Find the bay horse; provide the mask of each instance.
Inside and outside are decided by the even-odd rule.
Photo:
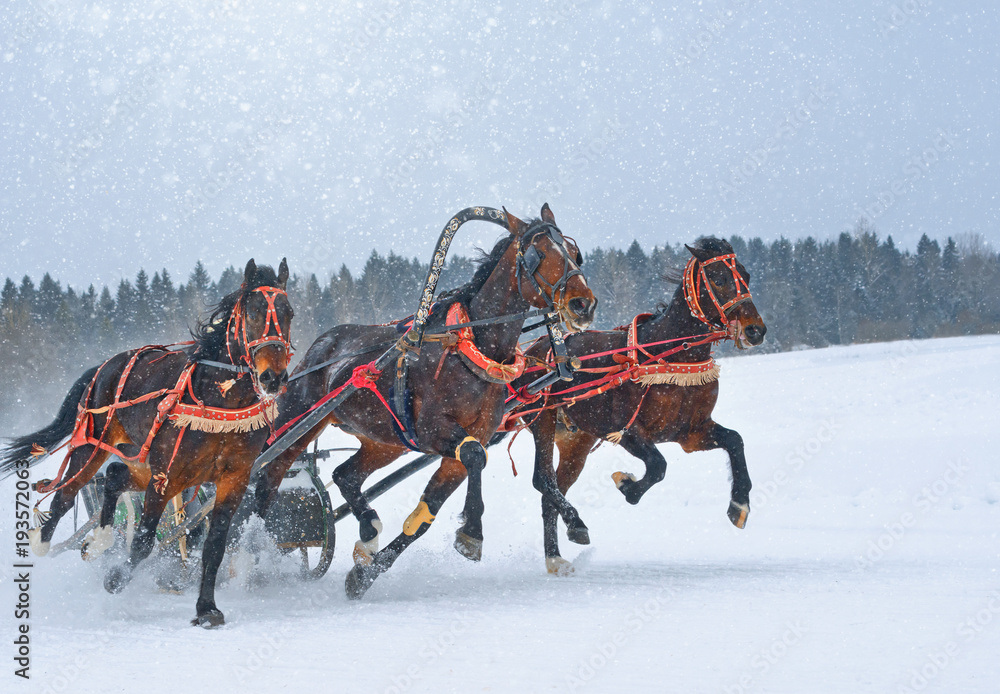
[[[283,476],[297,456],[331,423],[358,438],[361,449],[334,471],[333,478],[358,521],[360,538],[354,549],[355,566],[345,582],[348,596],[357,600],[409,545],[427,532],[442,504],[468,475],[469,479],[462,526],[456,534],[456,550],[474,561],[481,557],[483,504],[480,478],[487,459],[484,447],[499,426],[510,381],[523,370],[524,360],[517,347],[526,309],[537,307],[555,310],[569,330],[585,329],[593,320],[596,300],[578,266],[583,260],[575,243],[563,236],[548,205],[542,206],[540,218],[524,222],[505,212],[508,231],[480,263],[470,282],[440,296],[427,325],[428,332],[416,362],[409,365],[408,412],[394,412],[389,403],[393,401],[394,374],[384,372],[374,377],[373,388],[360,389],[264,469],[256,488],[255,512],[262,517],[267,513]],[[281,401],[279,424],[291,423],[327,394],[345,383],[397,340],[400,334],[394,326],[339,325],[318,337],[298,366]],[[405,521],[401,533],[383,551],[378,549],[381,521],[360,490],[369,475],[395,461],[411,449],[441,456],[442,461],[415,510]],[[449,333],[449,326],[471,320],[487,323]]]
[[[767,331],[749,292],[750,276],[727,241],[704,237],[686,249],[692,254],[683,272],[671,277],[680,284],[669,304],[661,304],[656,313],[637,316],[629,326],[609,331],[588,331],[568,336],[566,343],[570,355],[584,360],[572,382],[553,385],[533,422],[528,414],[535,447],[534,486],[541,492],[546,564],[548,572],[561,575],[573,572],[572,564],[559,556],[557,516],[562,514],[570,540],[583,544],[589,543],[587,529],[565,495],[580,475],[591,452],[603,439],[617,443],[645,464],[645,475],[640,479],[627,472],[614,472],[612,479],[629,504],[638,504],[645,492],[664,478],[667,463],[655,444],[677,441],[685,452],[724,449],[728,454],[732,477],[728,519],[741,530],[748,519],[750,484],[741,434],[716,423],[711,417],[719,393],[718,368],[711,356],[712,343],[729,337],[740,349],[761,344]],[[545,360],[547,345],[537,343],[526,351],[529,356]],[[553,470],[553,443],[559,450],[558,468]],[[531,404],[520,408],[527,413]]]
[[[0,460],[0,475],[39,461],[58,443],[70,436],[66,457],[54,483],[39,483],[39,492],[53,492],[51,507],[42,525],[29,532],[30,545],[37,555],[46,554],[60,518],[73,506],[77,493],[97,472],[112,453],[122,460],[108,465],[99,525],[85,541],[84,558],[94,558],[113,544],[113,518],[119,495],[125,490],[145,491],[141,522],[133,538],[128,561],[111,569],[103,581],[108,592],[117,593],[127,585],[136,566],[152,552],[157,525],[168,501],[188,488],[211,482],[217,491],[202,556],[202,577],[193,624],[211,628],[224,623],[224,615],[216,606],[214,595],[217,572],[224,553],[231,517],[245,492],[254,460],[263,447],[276,414],[276,398],[288,379],[287,365],[291,356],[290,327],[293,312],[286,295],[288,265],[283,258],[277,274],[268,266],[257,267],[252,258],[246,266],[241,288],[223,298],[206,321],[200,322],[192,333],[194,341],[182,349],[152,346],[120,353],[84,373],[71,388],[52,423],[41,430],[12,440]]]

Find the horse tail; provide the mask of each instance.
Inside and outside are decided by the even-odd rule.
[[[47,426],[33,433],[11,439],[0,457],[0,479],[4,479],[14,473],[19,465],[27,460],[29,467],[45,456],[33,456],[32,452],[36,445],[48,450],[72,434],[78,411],[78,405],[100,367],[93,367],[85,372],[73,385],[66,396],[54,421]]]

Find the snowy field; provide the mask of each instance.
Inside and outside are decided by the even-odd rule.
[[[1000,336],[836,348],[724,360],[718,420],[743,434],[754,489],[748,527],[740,532],[727,522],[728,468],[723,452],[684,455],[675,444],[661,447],[670,463],[666,478],[635,507],[628,506],[609,479],[615,469],[642,473],[642,464],[607,444],[598,451],[570,496],[591,528],[592,545],[585,549],[561,540],[564,555],[578,565],[575,576],[557,579],[544,573],[538,496],[530,485],[531,438],[524,434],[513,446],[520,473],[515,479],[502,448],[493,449],[486,476],[485,557],[479,565],[464,561],[450,546],[464,489],[446,504],[433,528],[360,602],[349,602],[342,591],[357,526],[350,518],[338,525],[338,554],[328,575],[314,584],[289,576],[249,589],[239,576],[220,588],[217,600],[229,623],[211,632],[189,627],[196,595],[160,594],[147,570],[117,597],[103,591],[101,567],[85,564],[74,553],[36,560],[31,594],[32,678],[27,684],[12,675],[15,591],[9,577],[0,591],[2,691],[61,692],[497,692],[997,692],[1000,664]],[[427,472],[375,502],[391,538],[416,503]],[[13,560],[12,513],[6,512],[0,535],[6,576]],[[346,446],[353,440],[332,432],[321,443]],[[14,498],[9,479],[2,487],[3,499]]]

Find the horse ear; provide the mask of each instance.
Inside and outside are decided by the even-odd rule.
[[[250,286],[252,283],[257,270],[255,262],[252,257],[248,262],[245,269],[244,276],[244,285]]]
[[[282,260],[279,266],[278,281],[282,289],[286,289],[287,281],[289,276],[289,272],[286,258],[282,258]]]
[[[555,218],[547,202],[542,205],[541,211],[541,219],[545,222],[556,226]]]
[[[507,220],[509,232],[516,237],[520,235],[523,227],[523,222],[515,216],[508,212],[505,207],[502,208]]]
[[[700,261],[705,261],[711,258],[711,253],[707,251],[701,249],[695,248],[689,245],[685,244],[685,248],[697,259]]]

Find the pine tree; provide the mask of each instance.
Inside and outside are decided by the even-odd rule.
[[[199,259],[189,278],[185,295],[186,305],[182,307],[188,315],[188,319],[192,325],[205,313],[207,308],[213,303],[212,294],[212,282],[203,264]]]
[[[941,258],[940,247],[936,241],[931,241],[925,232],[918,241],[915,262],[915,293],[911,316],[913,324],[911,336],[917,338],[932,337],[942,318],[935,290],[935,280],[940,266]]]

